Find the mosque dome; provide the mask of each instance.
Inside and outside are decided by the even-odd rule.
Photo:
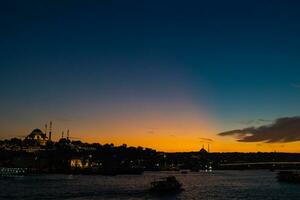
[[[203,147],[200,151],[201,154],[207,154],[209,152]]]
[[[46,134],[44,133],[39,129],[35,129],[25,138],[29,139],[40,140],[46,140],[47,138]]]

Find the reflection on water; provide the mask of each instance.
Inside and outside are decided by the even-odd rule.
[[[59,175],[51,175],[35,176],[15,178],[0,178],[0,199],[72,199],[76,200],[91,199],[185,199],[215,199],[219,200],[224,199],[262,199],[266,200],[271,199],[300,199],[300,185],[280,183],[276,181],[276,174],[268,171],[218,171],[211,173],[196,173],[182,174],[175,172],[153,172],[137,176],[128,175],[111,177],[99,176],[81,176]],[[151,182],[160,177],[168,176],[169,175],[175,175],[183,184],[185,191],[178,195],[158,196],[151,195],[148,191]]]

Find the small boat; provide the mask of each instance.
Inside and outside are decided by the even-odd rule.
[[[190,172],[187,170],[183,170],[182,169],[181,174],[188,174]]]
[[[280,171],[277,175],[277,179],[282,182],[300,183],[300,172],[294,171]]]
[[[178,182],[178,180],[173,176],[168,176],[170,177],[163,178],[157,181],[155,181],[151,183],[151,187],[150,191],[156,193],[175,193],[183,191],[182,184]]]

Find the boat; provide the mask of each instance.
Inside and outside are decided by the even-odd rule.
[[[175,193],[183,191],[182,184],[178,182],[178,180],[173,176],[168,176],[170,177],[162,178],[160,180],[152,182],[150,191],[156,193]]]
[[[284,182],[299,183],[300,183],[300,172],[298,171],[280,171],[277,175],[278,182],[279,181]]]
[[[188,174],[190,172],[187,170],[183,170],[182,169],[181,174]]]

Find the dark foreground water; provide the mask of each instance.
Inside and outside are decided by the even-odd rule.
[[[174,172],[164,172],[146,173],[140,176],[128,175],[111,177],[97,176],[86,176],[54,175],[32,176],[17,178],[0,178],[0,199],[26,199],[30,200],[35,199],[68,199],[72,200],[101,199],[187,199],[223,200],[242,199],[264,200],[285,199],[289,200],[294,199],[300,199],[300,185],[282,183],[278,183],[276,179],[276,174],[268,171],[216,171],[212,173],[192,173],[184,175]],[[150,182],[157,178],[169,175],[175,175],[183,184],[185,191],[178,195],[160,196],[155,196],[148,193],[149,186]]]

